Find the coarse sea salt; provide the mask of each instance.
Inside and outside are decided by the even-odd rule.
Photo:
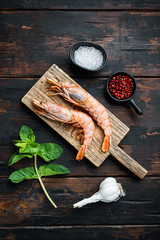
[[[86,68],[90,70],[95,70],[99,68],[102,65],[103,61],[103,56],[102,52],[94,47],[84,46],[80,46],[74,53],[74,58],[76,63],[80,66]]]

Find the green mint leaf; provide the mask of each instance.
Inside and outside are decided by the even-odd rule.
[[[33,133],[32,129],[27,126],[22,126],[20,130],[20,133],[19,133],[21,140],[27,142],[27,141],[31,141],[34,142],[35,140],[35,135]]]
[[[20,154],[23,153],[23,152],[25,149],[27,145],[28,144],[25,145],[19,149],[19,152]]]
[[[14,143],[27,143],[25,141],[19,140],[14,140]]]
[[[33,155],[27,154],[19,154],[19,153],[18,149],[10,158],[8,164],[8,166],[10,166],[17,162],[26,157],[31,158],[33,157]]]
[[[32,143],[28,143],[29,146],[33,148],[38,148],[40,144],[35,142],[30,142]]]
[[[37,154],[38,153],[38,149],[39,145],[38,143],[29,143],[31,144],[27,144],[26,147],[23,148],[23,147],[19,149],[19,153],[22,154],[22,153],[25,154]]]
[[[25,167],[27,168],[23,168],[17,171],[14,171],[9,177],[10,180],[14,183],[19,183],[25,180],[30,179],[36,179],[38,178],[36,173],[34,167]],[[55,164],[47,164],[40,166],[38,170],[40,176],[48,176],[62,174],[68,174],[69,172],[68,168],[65,167],[61,165]]]
[[[28,168],[23,168],[17,171],[14,171],[9,177],[10,180],[14,183],[19,183],[23,181],[23,180],[30,179],[36,179],[37,177],[37,175],[35,171],[34,167],[26,167]]]
[[[21,141],[21,142],[14,141],[14,145],[18,147],[22,147],[22,148],[26,147],[26,142]]]
[[[68,174],[69,172],[68,168],[64,167],[63,165],[53,164],[45,164],[41,166],[38,169],[38,171],[41,177],[44,176],[48,176],[62,174]]]
[[[43,144],[39,144],[38,153],[39,156],[43,158],[46,162],[50,162],[50,161],[58,158],[62,155],[63,149],[62,147],[57,144],[51,143],[41,143]]]

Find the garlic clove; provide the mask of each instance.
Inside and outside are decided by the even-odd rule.
[[[118,183],[118,186],[120,190],[120,196],[125,196],[126,194],[120,183]]]
[[[92,197],[86,198],[74,204],[73,205],[74,208],[78,208],[77,207],[79,208],[83,206],[88,204],[93,203],[100,201],[102,197],[101,196],[98,191],[97,193],[96,191],[96,193],[91,196]]]
[[[108,203],[118,201],[120,197],[125,196],[125,193],[120,183],[117,183],[116,179],[112,178],[113,177],[109,177],[107,178],[101,182],[99,189],[99,191],[92,195],[90,198],[84,199],[81,201],[73,205],[74,208],[79,207],[81,207],[87,204],[96,202],[100,201]]]
[[[116,180],[114,178],[110,177],[108,178],[106,178],[100,185],[100,194],[102,195],[102,199],[101,201],[109,203],[110,202],[114,202],[118,200],[121,196],[125,196],[125,194],[122,187],[121,188],[121,184],[118,184]]]
[[[115,202],[119,200],[120,196],[120,194],[118,192],[113,194],[112,193],[109,197],[108,195],[107,198],[102,198],[102,200],[100,201],[108,203],[113,202]]]
[[[105,184],[106,187],[111,185],[112,184],[116,184],[117,183],[116,179],[113,178],[113,177],[109,177],[105,179],[104,179],[101,183],[99,188],[101,189]]]

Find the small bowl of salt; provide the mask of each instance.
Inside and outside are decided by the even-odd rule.
[[[72,46],[72,47],[70,51],[70,58],[73,63],[77,66],[85,70],[90,71],[98,71],[102,69],[106,64],[107,60],[107,56],[106,52],[103,47],[97,44],[90,42],[79,42]]]

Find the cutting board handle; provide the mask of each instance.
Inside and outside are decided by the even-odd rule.
[[[112,144],[112,146],[109,151],[112,156],[114,157],[126,167],[140,178],[143,179],[146,175],[148,171],[144,168],[132,158],[120,148],[116,145],[116,146]]]

